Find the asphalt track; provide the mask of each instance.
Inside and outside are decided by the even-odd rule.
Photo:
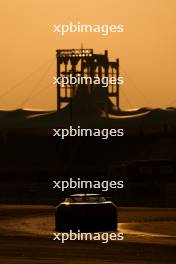
[[[119,222],[118,231],[124,233],[124,241],[109,241],[106,245],[100,241],[67,241],[63,244],[58,241],[53,241],[54,223],[54,207],[46,206],[12,206],[2,205],[0,208],[0,263],[7,264],[36,263],[34,264],[57,263],[77,264],[102,263],[119,263],[123,264],[127,263],[144,264],[149,263],[153,264],[164,263],[176,263],[176,209],[119,208]]]

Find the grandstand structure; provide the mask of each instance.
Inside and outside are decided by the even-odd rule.
[[[44,90],[38,81],[31,91],[31,94],[27,94],[25,99],[19,109],[12,110],[0,109],[0,134],[3,135],[13,130],[25,130],[43,133],[47,130],[50,132],[53,127],[67,127],[71,125],[79,125],[83,127],[102,128],[124,128],[127,135],[143,135],[163,133],[175,133],[176,129],[176,108],[172,107],[165,109],[153,109],[146,107],[133,110],[122,110],[120,106],[120,91],[118,83],[109,85],[105,87],[100,84],[88,83],[72,85],[66,83],[63,88],[57,81],[56,88],[56,110],[49,111],[45,110],[26,109],[24,106],[29,100],[44,93],[46,89],[51,89],[45,84],[46,73],[51,66],[51,61],[48,60],[46,69],[40,78],[40,80],[45,83]],[[72,76],[76,78],[81,77],[90,77],[93,79],[97,77],[101,78],[105,77],[109,78],[114,76],[117,80],[119,76],[119,58],[114,61],[110,61],[108,57],[108,51],[106,50],[101,54],[94,53],[93,49],[60,49],[56,50],[57,73],[56,78],[62,78]],[[16,85],[0,95],[0,100],[13,91],[19,86],[28,82],[32,75],[29,75]],[[41,70],[42,66],[37,71]]]

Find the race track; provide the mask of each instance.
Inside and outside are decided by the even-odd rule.
[[[161,263],[175,263],[176,255],[176,209],[155,209],[133,208],[119,208],[119,219],[118,232],[124,232],[124,241],[109,241],[106,245],[100,241],[67,241],[63,244],[59,241],[53,241],[54,223],[54,207],[50,206],[13,206],[1,205],[0,210],[0,263],[12,263],[16,264],[27,263],[75,263],[80,264],[95,263],[139,263],[143,264],[148,263],[154,264]]]

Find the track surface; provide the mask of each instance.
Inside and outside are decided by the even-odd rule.
[[[119,221],[120,223],[118,228],[120,232],[125,232],[124,241],[113,241],[103,244],[102,241],[67,241],[63,244],[58,241],[53,241],[54,223],[54,208],[49,206],[0,206],[0,263],[8,264],[35,263],[35,264],[42,263],[69,263],[85,264],[92,263],[129,263],[142,264],[149,263],[153,264],[164,263],[175,263],[176,255],[176,209],[154,209],[132,208],[119,208]]]

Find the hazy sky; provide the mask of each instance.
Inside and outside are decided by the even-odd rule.
[[[92,48],[97,52],[103,53],[105,49],[109,49],[109,55],[111,59],[120,58],[120,75],[125,77],[125,84],[120,88],[121,103],[121,107],[126,108],[145,106],[159,107],[176,106],[176,17],[175,13],[176,7],[176,0],[91,0],[87,1],[75,0],[68,0],[64,1],[56,0],[0,0],[0,20],[1,42],[0,59],[1,57],[0,70],[0,108],[16,108],[20,107],[35,108],[43,108],[52,109],[56,107],[56,88],[52,84],[52,78],[56,71],[55,50],[61,48],[79,48],[82,42],[85,48]],[[114,33],[108,36],[102,36],[97,33],[68,33],[63,37],[53,32],[53,24],[66,24],[71,21],[75,23],[79,22],[87,24],[125,24],[125,33]]]

